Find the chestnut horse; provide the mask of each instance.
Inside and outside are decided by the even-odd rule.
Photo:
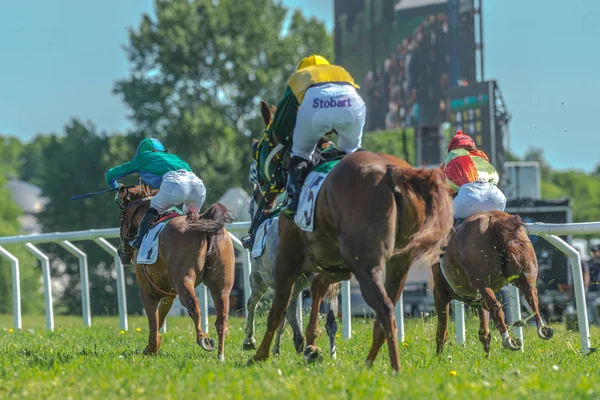
[[[268,317],[266,333],[250,364],[267,359],[273,337],[285,314],[297,278],[304,272],[324,272],[314,277],[311,285],[312,301],[311,312],[306,331],[307,346],[304,352],[305,359],[320,358],[320,350],[316,345],[319,307],[330,284],[349,279],[353,273],[359,283],[363,297],[376,314],[372,344],[366,363],[372,365],[383,343],[387,340],[391,365],[395,371],[401,370],[397,342],[397,328],[394,312],[394,306],[401,294],[410,266],[416,260],[428,266],[438,261],[441,247],[447,239],[453,224],[451,198],[442,170],[413,169],[407,162],[389,155],[358,151],[345,157],[334,167],[326,178],[316,200],[314,231],[309,233],[299,229],[294,222],[284,218],[279,219],[279,245],[275,268],[275,294]],[[263,101],[261,112],[268,127],[273,115]],[[381,275],[386,266],[385,284]],[[313,263],[304,263],[308,257]]]
[[[519,215],[510,215],[504,212],[493,211],[473,215],[465,220],[451,236],[443,258],[433,268],[435,306],[438,314],[437,343],[437,353],[441,354],[448,335],[448,323],[449,303],[451,299],[458,299],[470,305],[479,306],[480,327],[479,338],[489,358],[491,337],[488,325],[490,311],[495,324],[502,336],[502,347],[513,350],[519,350],[523,344],[519,340],[510,337],[501,304],[494,295],[509,282],[517,286],[525,295],[527,301],[534,312],[540,338],[547,340],[553,336],[553,329],[543,323],[539,310],[536,283],[538,275],[538,266],[536,254]]]
[[[217,202],[201,215],[178,216],[169,221],[160,233],[158,261],[151,265],[141,265],[136,263],[137,253],[128,244],[135,235],[140,221],[148,207],[152,196],[157,191],[150,191],[145,186],[121,187],[117,195],[120,200],[121,258],[126,264],[133,260],[142,302],[147,315],[149,327],[149,340],[144,354],[157,354],[161,345],[160,330],[176,296],[187,309],[196,329],[196,341],[205,351],[214,351],[215,340],[206,336],[201,327],[201,313],[198,300],[194,290],[201,282],[205,284],[212,295],[216,311],[216,320],[215,325],[218,337],[218,361],[224,361],[224,341],[228,327],[229,299],[234,280],[235,261],[233,244],[224,226],[231,221],[226,208]]]

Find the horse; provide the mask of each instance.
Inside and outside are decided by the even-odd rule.
[[[538,336],[544,340],[549,340],[553,335],[553,329],[544,323],[539,311],[537,286],[538,264],[534,249],[520,216],[498,211],[473,214],[459,225],[451,236],[441,261],[433,266],[433,294],[438,317],[436,340],[438,356],[442,351],[448,336],[449,303],[453,298],[478,307],[480,321],[479,338],[488,357],[490,356],[490,345],[491,337],[488,325],[490,315],[501,334],[503,347],[514,351],[522,349],[522,343],[509,335],[501,304],[494,295],[509,282],[521,290],[534,313]],[[518,320],[515,325],[519,326],[524,323]]]
[[[252,270],[250,278],[251,288],[251,295],[247,302],[248,317],[246,321],[245,334],[243,345],[244,350],[256,349],[254,318],[257,305],[267,291],[275,288],[275,262],[279,245],[279,239],[277,217],[268,227],[265,233],[265,243],[262,255],[252,260]],[[315,274],[301,274],[295,283],[290,303],[286,311],[286,318],[293,331],[293,341],[297,353],[301,353],[304,349],[304,339],[296,311],[299,294],[309,287]],[[330,286],[326,293],[326,329],[330,344],[330,356],[336,360],[337,351],[336,342],[337,324],[336,319],[339,307],[338,302],[338,296],[341,284],[337,283]],[[276,355],[280,355],[280,339],[285,327],[285,318],[278,329],[272,351]],[[304,262],[310,262],[307,258]]]
[[[149,338],[144,354],[157,355],[161,345],[161,336],[158,330],[162,327],[176,295],[187,309],[196,329],[196,343],[206,351],[213,351],[215,347],[215,340],[208,337],[201,327],[201,313],[198,300],[194,290],[201,282],[205,284],[212,295],[216,311],[215,327],[218,335],[218,361],[224,361],[224,341],[228,326],[228,318],[230,303],[229,297],[234,283],[235,263],[233,244],[224,226],[232,220],[225,206],[219,203],[214,204],[204,213],[200,215],[190,213],[172,218],[160,232],[158,261],[151,265],[140,265],[136,261],[138,251],[134,249],[128,244],[136,234],[141,218],[149,207],[152,196],[156,191],[150,190],[144,185],[129,186],[120,186],[116,199],[120,201],[120,231],[121,245],[120,252],[122,260],[126,265],[133,260],[137,281],[139,285],[141,299],[148,318]]]
[[[306,360],[320,359],[320,349],[315,345],[318,332],[318,315],[321,302],[330,284],[350,279],[352,273],[359,282],[363,297],[376,314],[372,343],[366,362],[367,367],[372,365],[383,343],[387,341],[391,366],[394,371],[400,371],[400,361],[397,343],[397,328],[394,312],[394,306],[402,292],[408,271],[412,264],[431,266],[437,261],[453,225],[452,206],[449,188],[440,169],[414,169],[405,161],[390,155],[361,151],[357,151],[342,158],[328,174],[315,201],[314,232],[304,232],[291,220],[280,218],[278,227],[280,242],[275,262],[275,293],[267,321],[267,328],[260,345],[248,364],[266,360],[275,331],[280,325],[290,301],[296,281],[302,272],[323,272],[314,278],[311,284],[312,303],[310,316],[306,331],[307,345],[303,353]],[[266,129],[273,120],[270,107],[261,101],[261,111]],[[386,269],[385,284],[382,279],[384,265]],[[306,263],[307,258],[313,262]]]

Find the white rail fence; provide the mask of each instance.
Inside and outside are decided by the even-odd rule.
[[[46,329],[54,330],[54,323],[49,258],[33,244],[56,243],[79,259],[81,284],[82,314],[84,326],[91,327],[88,266],[86,253],[71,242],[93,241],[113,257],[116,270],[117,298],[121,330],[128,330],[128,321],[125,288],[124,270],[116,249],[106,239],[119,238],[119,228],[69,232],[14,236],[0,238],[0,255],[11,263],[12,271],[13,306],[14,327],[22,330],[19,260],[2,246],[12,244],[21,244],[41,261],[45,303]],[[571,235],[600,233],[600,222],[585,223],[555,224],[532,223],[527,225],[531,234],[539,235],[568,256],[572,273],[582,353],[586,354],[591,351],[589,328],[580,255],[577,250],[561,239],[556,235]],[[227,226],[235,248],[241,251],[244,281],[244,306],[251,293],[250,280],[251,267],[250,254],[243,248],[240,240],[230,233],[237,232],[246,232],[250,226],[248,222],[237,222]],[[343,337],[349,339],[351,335],[351,310],[350,281],[343,281],[342,286],[342,313]],[[465,344],[464,304],[455,301],[456,338],[459,345]],[[199,300],[201,308],[203,329],[208,332],[208,309],[207,292],[204,285],[199,286]],[[404,342],[404,323],[403,300],[401,296],[395,308],[399,340]],[[517,288],[511,285],[511,307],[515,321],[521,319],[520,306],[520,297]],[[523,329],[519,327],[515,335],[523,341]]]

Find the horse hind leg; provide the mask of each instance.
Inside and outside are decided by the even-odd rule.
[[[486,353],[487,357],[490,357],[490,349],[491,335],[489,329],[489,312],[481,306],[479,308],[480,327],[479,332],[479,338],[483,346]]]
[[[311,310],[309,321],[306,328],[306,347],[303,353],[304,360],[307,362],[322,361],[322,356],[321,349],[316,345],[316,340],[319,335],[319,329],[318,322],[321,303],[329,287],[332,282],[329,275],[321,274],[317,274],[313,279],[311,286],[311,293],[312,297]]]
[[[518,288],[525,294],[525,298],[535,314],[534,317],[536,321],[538,336],[544,340],[548,340],[552,338],[554,334],[554,329],[545,324],[541,316],[539,309],[538,291],[534,279],[533,281],[524,275],[520,275],[515,283]]]
[[[368,265],[370,264],[354,265],[353,272],[360,285],[362,295],[369,306],[375,311],[376,315],[375,325],[373,331],[373,339],[371,348],[366,362],[368,366],[372,365],[382,343],[382,335],[388,343],[388,349],[391,366],[396,372],[400,372],[400,360],[397,343],[397,326],[394,311],[394,303],[388,296],[386,289],[382,283],[381,275],[384,262],[382,257],[380,263]],[[386,279],[390,286],[396,286],[396,295],[393,300],[399,298],[403,284],[406,278],[406,273],[402,274],[395,274],[388,270],[387,276],[392,275],[394,276]],[[408,272],[408,265],[405,271]]]
[[[397,328],[395,322],[395,316],[393,316],[394,305],[399,299],[405,284],[407,273],[410,266],[408,257],[404,255],[394,257],[388,261],[384,294],[392,304],[391,313],[394,318],[392,326],[387,329],[393,329],[393,338],[397,344]],[[389,336],[386,332],[385,325],[382,323],[381,312],[374,308],[365,295],[363,286],[361,283],[361,290],[367,302],[377,313],[373,328],[373,333],[372,344],[366,362],[366,366],[372,366],[383,344]],[[373,280],[379,280],[378,284],[380,287],[381,273],[374,270],[372,274],[377,274],[380,276],[371,275],[367,275],[370,283],[377,283]],[[399,369],[399,356],[396,344],[395,347],[395,352],[390,352],[390,359],[394,367],[394,359],[397,359],[398,371]],[[383,308],[385,313],[390,314],[384,302],[384,306],[379,309]],[[385,296],[380,301],[385,302]]]
[[[273,354],[279,357],[280,353],[281,341],[281,337],[284,331],[285,331],[286,323],[286,318],[284,318],[281,323],[277,331],[273,347]],[[290,309],[293,302],[293,298],[292,298],[290,303],[290,307],[286,310],[286,315],[290,314]],[[295,302],[294,305],[295,307]]]
[[[337,357],[336,336],[337,332],[337,316],[339,308],[338,293],[338,288],[333,289],[333,285],[331,285],[326,295],[325,304],[327,318],[326,321],[326,331],[329,339],[330,345],[330,354],[331,358],[335,360]],[[336,285],[340,284],[333,284]]]
[[[187,308],[188,312],[194,323],[196,331],[196,341],[205,351],[213,351],[216,344],[214,339],[208,338],[201,328],[201,312],[198,300],[194,291],[194,286],[195,276],[187,276],[177,282],[177,290],[181,303]]]
[[[224,355],[224,350],[225,338],[228,328],[228,320],[230,304],[229,292],[224,292],[218,288],[212,287],[211,293],[215,307],[216,315],[215,327],[218,337],[218,353],[217,357],[218,361],[222,362],[225,360]]]
[[[504,313],[502,309],[502,304],[497,299],[492,289],[488,287],[483,290],[483,307],[492,314],[491,316],[497,328],[501,334],[503,347],[514,351],[521,349],[522,345],[519,339],[517,339],[510,337],[506,323]]]
[[[303,276],[296,282],[290,303],[286,312],[286,318],[293,332],[293,341],[296,352],[299,354],[304,350],[305,340],[299,321],[300,315],[298,315],[298,301],[301,301],[299,297],[303,290],[309,286],[309,282]]]
[[[252,350],[256,349],[256,341],[254,337],[255,327],[255,321],[254,319],[257,306],[260,301],[268,289],[268,287],[257,271],[253,271],[250,276],[251,290],[251,295],[247,303],[248,316],[246,321],[245,334],[245,338],[243,344],[243,350]]]

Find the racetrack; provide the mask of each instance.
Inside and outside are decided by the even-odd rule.
[[[130,317],[128,332],[120,332],[117,317],[94,317],[92,329],[84,329],[78,317],[56,317],[56,332],[45,332],[43,317],[24,316],[22,332],[12,331],[12,316],[0,315],[0,398],[89,399],[133,398],[138,399],[194,398],[209,399],[336,399],[449,398],[456,399],[485,398],[492,399],[521,398],[536,399],[597,398],[600,394],[600,374],[598,370],[598,354],[579,355],[579,336],[555,324],[556,334],[548,343],[538,339],[534,328],[525,328],[525,353],[502,350],[498,331],[493,331],[491,360],[486,359],[477,337],[477,319],[468,322],[466,349],[454,346],[453,331],[442,358],[435,357],[435,318],[425,321],[408,319],[406,323],[406,343],[400,346],[403,373],[392,377],[385,345],[371,371],[362,367],[371,342],[372,319],[353,320],[353,337],[350,342],[338,337],[338,360],[334,361],[327,355],[328,343],[322,320],[319,344],[325,351],[323,364],[306,366],[294,352],[289,327],[282,340],[282,355],[258,366],[246,367],[245,363],[254,353],[241,350],[244,320],[232,317],[226,347],[226,363],[219,364],[215,353],[205,353],[196,343],[191,321],[188,317],[173,317],[168,320],[168,332],[163,335],[163,346],[158,357],[142,356],[141,351],[146,343],[148,330],[145,317]],[[263,337],[265,318],[257,320],[257,341]],[[600,337],[598,328],[592,328],[592,344],[598,344]],[[210,333],[214,334],[214,318],[210,317]]]

